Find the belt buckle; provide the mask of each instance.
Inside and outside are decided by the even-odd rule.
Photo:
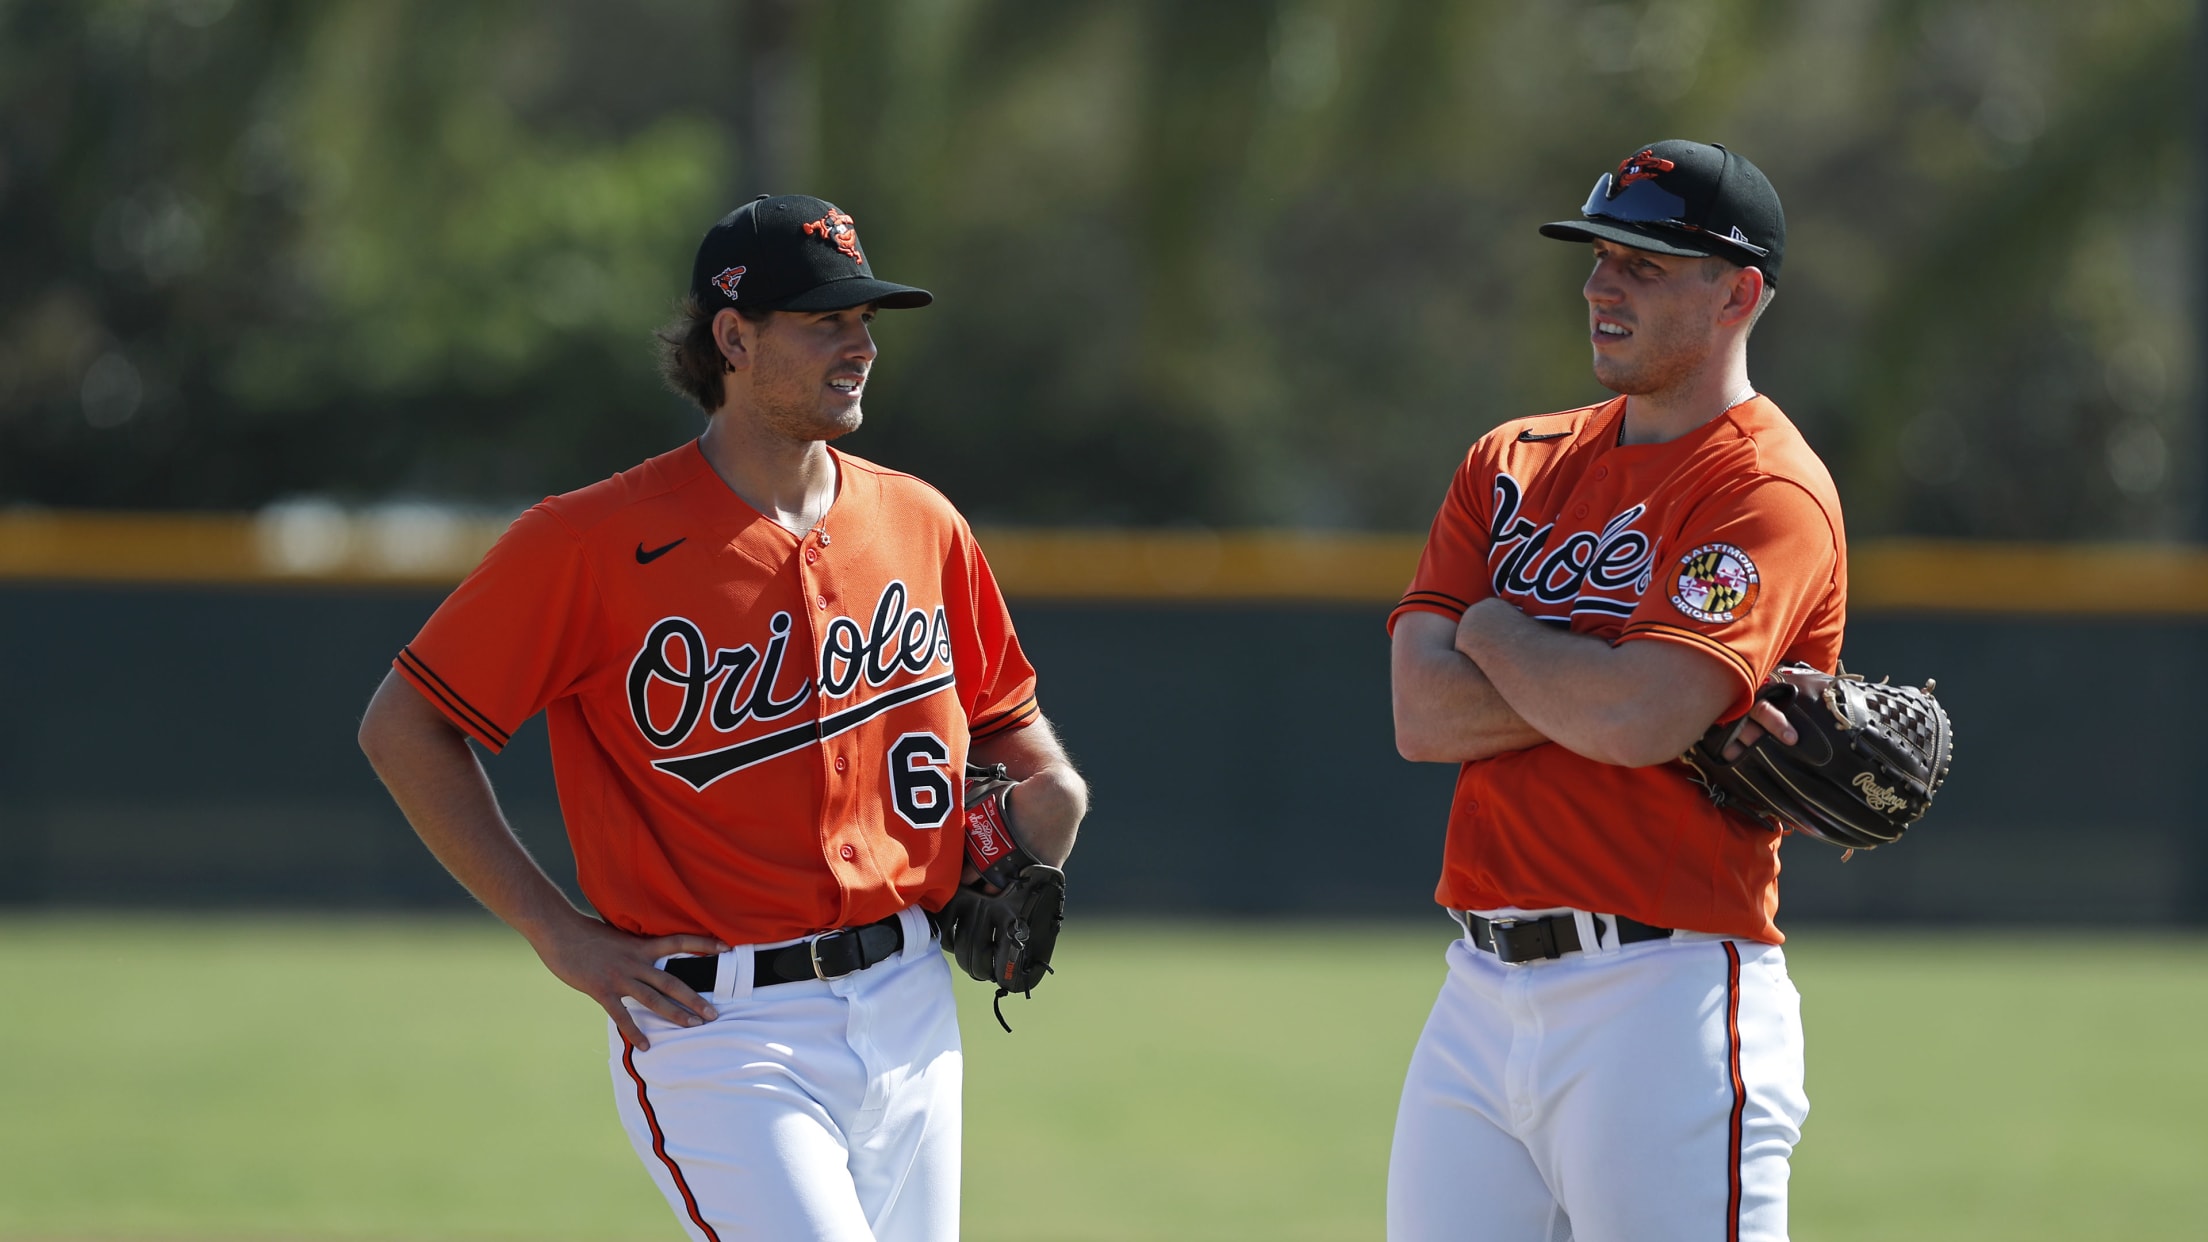
[[[815,937],[807,942],[808,954],[815,979],[826,981],[843,976],[826,974],[820,958],[820,944],[831,937],[846,935],[847,929],[839,929]]]
[[[1490,921],[1490,930],[1496,956],[1503,963],[1513,965],[1561,958],[1562,951],[1557,944],[1553,918],[1510,919]],[[1521,930],[1528,934],[1522,939],[1512,934]]]
[[[1513,965],[1520,964],[1505,950],[1505,934],[1518,925],[1519,920],[1515,918],[1487,919],[1487,927],[1490,939],[1490,951],[1501,963]]]

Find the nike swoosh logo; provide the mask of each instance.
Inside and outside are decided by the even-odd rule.
[[[686,537],[681,537],[661,547],[647,551],[640,541],[635,549],[635,559],[638,564],[648,564],[667,553],[686,541]]]
[[[1520,442],[1535,442],[1552,440],[1569,436],[1573,433],[1569,430],[1552,433],[1536,433],[1528,429],[1522,431],[1516,439]]]

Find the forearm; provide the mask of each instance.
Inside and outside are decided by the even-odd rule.
[[[1617,645],[1538,623],[1503,601],[1489,599],[1468,610],[1457,629],[1455,648],[1479,666],[1498,693],[1534,730],[1589,759],[1622,766],[1645,766],[1673,759],[1707,728],[1730,699],[1731,684],[1715,661],[1663,642],[1639,642]]]
[[[462,734],[395,672],[381,684],[364,717],[358,737],[363,750],[420,837],[447,870],[487,907],[522,934],[554,976],[594,1000],[630,1046],[644,1050],[651,1046],[631,1009],[632,1003],[680,1026],[695,1026],[714,1019],[718,1012],[687,984],[658,968],[666,956],[722,953],[730,947],[709,936],[685,933],[646,938],[615,928],[577,909],[530,857],[503,817],[489,781]]]
[[[1057,740],[1048,720],[1039,718],[1029,726],[974,744],[969,759],[982,765],[1004,763],[1009,777],[1019,782],[1008,800],[1008,815],[1019,842],[1041,862],[1063,867],[1071,852],[1088,805],[1088,787]]]
[[[1549,739],[1514,710],[1477,665],[1450,645],[1456,625],[1447,618],[1432,613],[1414,612],[1399,617],[1391,647],[1391,692],[1398,753],[1412,762],[1463,763],[1541,744]]]
[[[583,916],[529,855],[504,818],[486,773],[462,735],[394,673],[380,687],[362,723],[359,743],[414,830],[442,865],[480,902],[535,944],[559,925]]]

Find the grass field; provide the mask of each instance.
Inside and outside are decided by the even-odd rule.
[[[613,1120],[597,1010],[543,973],[520,940],[485,920],[194,920],[72,917],[0,921],[0,1239],[664,1239],[681,1237]],[[1388,1136],[1399,1078],[1441,972],[1439,922],[1414,928],[1080,925],[1061,951],[1061,973],[1028,1004],[1007,1003],[1017,1035],[997,1031],[980,984],[963,988],[968,1052],[968,1239],[1378,1239]],[[1806,999],[1813,1112],[1795,1162],[1794,1237],[1804,1240],[2196,1239],[2208,1235],[2208,947],[2200,938],[2013,938],[1805,932],[1789,948]]]

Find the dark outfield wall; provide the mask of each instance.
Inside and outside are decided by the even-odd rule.
[[[411,636],[439,596],[423,593],[11,586],[0,590],[0,899],[14,905],[433,907],[466,901],[398,817],[352,742],[358,713],[398,645]],[[1453,770],[1399,761],[1390,742],[1383,609],[1310,606],[1030,606],[1015,606],[1025,643],[1042,674],[1042,701],[1093,782],[1096,806],[1074,866],[1075,906],[1084,910],[1414,915],[1428,909]],[[1847,862],[1814,841],[1787,844],[1782,919],[2015,920],[2070,925],[2208,919],[2208,824],[2204,824],[2199,713],[2208,622],[1872,618],[1851,626],[1849,663],[1913,682],[1936,674],[1960,735],[1958,767],[1934,814],[1903,843]],[[570,876],[540,720],[489,768],[526,839],[557,875]]]

